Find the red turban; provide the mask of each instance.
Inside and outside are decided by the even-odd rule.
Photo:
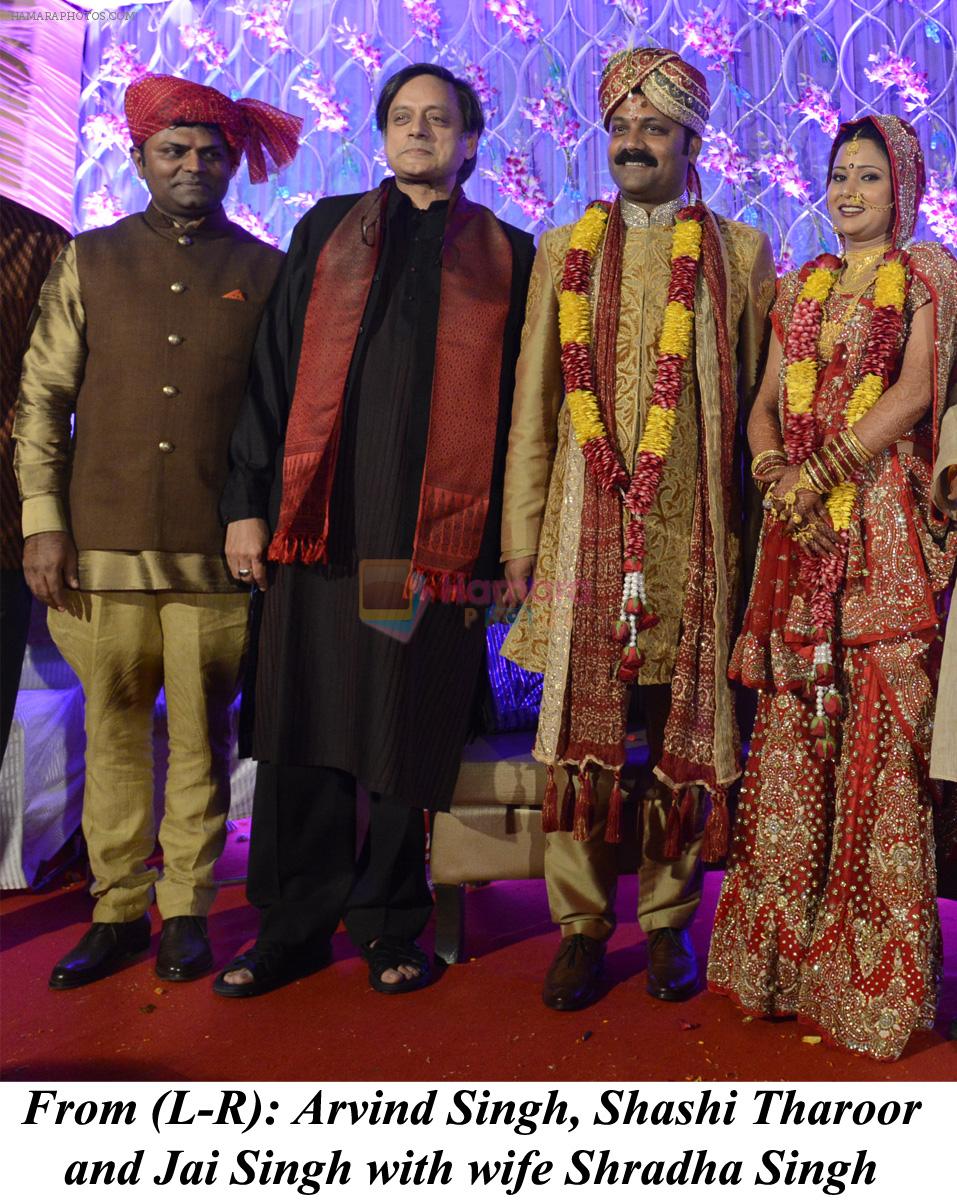
[[[234,102],[216,89],[169,75],[148,75],[128,86],[125,98],[125,112],[133,145],[140,146],[157,132],[177,124],[209,124],[219,126],[233,160],[237,166],[245,151],[251,183],[259,183],[267,180],[266,150],[277,169],[291,162],[297,153],[303,120],[258,100],[247,97]]]

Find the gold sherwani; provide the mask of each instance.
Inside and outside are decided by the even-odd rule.
[[[535,754],[543,762],[554,762],[568,675],[585,465],[573,432],[562,385],[558,313],[563,266],[573,225],[546,232],[540,244],[531,280],[522,349],[518,365],[505,482],[502,541],[504,561],[537,553],[535,586],[505,642],[503,653],[522,667],[546,674]],[[638,680],[641,685],[668,685],[675,665],[688,564],[699,448],[699,380],[717,392],[718,364],[711,320],[696,322],[696,339],[678,408],[672,444],[656,499],[646,521],[645,573],[650,602],[661,622],[642,637],[645,661]],[[648,214],[623,202],[625,222],[616,376],[617,438],[627,466],[631,469],[652,395],[657,350],[667,299],[674,218],[684,202],[680,198]],[[552,913],[564,933],[608,937],[614,924],[615,849],[602,841],[608,786],[603,778],[591,837],[583,844],[562,833],[548,835],[546,871]],[[773,259],[767,236],[748,226],[718,217],[728,280],[728,320],[732,361],[738,364],[741,401],[749,402],[756,383],[774,285]],[[688,924],[700,893],[699,834],[678,862],[662,861],[667,798],[659,787],[649,793],[644,825],[644,863],[640,876],[639,917],[644,930]],[[699,278],[695,310],[705,313],[709,304],[707,284]],[[593,310],[601,267],[598,263],[593,271]],[[732,529],[733,561],[738,562],[737,532]]]
[[[502,539],[503,561],[537,553],[536,586],[506,641],[503,653],[522,667],[541,672],[551,665],[548,693],[543,697],[543,725],[564,695],[564,671],[555,667],[568,650],[578,546],[584,461],[575,440],[563,395],[558,327],[558,304],[563,265],[573,225],[546,232],[539,247],[531,280],[522,350],[518,366],[506,473]],[[698,445],[697,379],[700,372],[718,373],[714,347],[703,344],[703,334],[694,350],[680,402],[672,444],[657,497],[647,519],[645,569],[649,597],[661,623],[642,638],[646,659],[638,681],[642,684],[668,683],[674,666],[688,557]],[[630,469],[641,434],[654,384],[657,348],[667,297],[673,222],[681,200],[657,208],[646,225],[627,227],[623,256],[616,384],[616,416],[619,444]],[[738,358],[742,396],[752,395],[774,286],[773,260],[767,237],[749,226],[718,218],[728,260],[729,320],[732,359]]]

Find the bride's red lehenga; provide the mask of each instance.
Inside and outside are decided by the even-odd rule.
[[[933,403],[918,430],[871,460],[857,477],[858,497],[850,524],[846,574],[836,598],[835,667],[843,708],[836,759],[818,758],[811,733],[814,630],[798,571],[803,552],[771,514],[766,515],[749,607],[731,662],[730,675],[760,692],[756,723],[742,787],[732,848],[717,910],[708,967],[709,986],[758,1016],[793,1014],[817,1028],[829,1042],[885,1061],[899,1057],[912,1031],[933,1024],[941,955],[934,860],[933,795],[928,769],[936,681],[935,643],[940,627],[935,597],[949,582],[957,550],[957,536],[930,506],[931,465],[957,347],[957,261],[937,243],[910,243],[923,184],[923,163],[916,137],[908,124],[892,117],[871,117],[891,158],[896,208],[894,246],[905,250],[907,285],[902,338],[906,343],[914,313],[927,302],[934,306],[936,353]],[[842,428],[849,395],[860,378],[873,310],[873,284],[856,306],[835,287],[827,302],[825,318],[844,324],[828,361],[820,361],[813,411],[820,441]],[[796,271],[783,278],[771,320],[783,346],[801,285]]]

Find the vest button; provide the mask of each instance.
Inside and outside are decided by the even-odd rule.
[[[183,336],[173,333],[167,335],[167,340],[170,345],[177,346],[181,344],[184,340]]]
[[[176,294],[180,294],[186,291],[187,285],[181,281],[175,281],[170,286],[171,291]]]
[[[178,244],[185,246],[189,246],[193,244],[193,240],[190,236],[186,234],[181,234],[177,239]]]
[[[164,396],[173,397],[179,394],[179,389],[172,385],[164,385],[162,389]]]
[[[158,449],[165,454],[169,454],[173,452],[175,448],[172,442],[164,440],[158,443]]]

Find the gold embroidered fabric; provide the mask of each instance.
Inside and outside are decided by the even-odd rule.
[[[939,929],[935,885],[932,809],[927,797],[923,761],[934,694],[927,672],[928,645],[917,638],[902,638],[846,652],[844,742],[854,748],[835,765],[818,760],[807,732],[807,703],[793,692],[762,692],[740,799],[731,854],[717,910],[708,963],[709,987],[731,996],[746,1012],[760,1016],[794,1014],[821,1031],[828,1042],[887,1061],[898,1058],[913,1030],[933,1025],[939,964]]]
[[[539,246],[518,368],[505,488],[502,546],[528,548],[540,522],[536,583],[504,645],[503,654],[528,670],[544,671],[547,663],[559,667],[557,676],[547,672],[541,720],[548,725],[552,702],[561,709],[568,664],[555,664],[551,639],[564,645],[570,631],[571,613],[565,594],[575,589],[575,578],[557,574],[561,543],[566,549],[563,571],[575,571],[581,494],[569,477],[569,459],[582,456],[568,429],[567,411],[563,407],[558,329],[558,298],[563,267],[572,225],[546,232]],[[687,571],[695,475],[698,458],[699,403],[696,382],[700,354],[714,355],[713,346],[698,344],[693,353],[687,382],[680,399],[672,446],[656,501],[647,519],[646,576],[650,601],[662,620],[648,636],[639,684],[668,683],[674,666]],[[647,227],[625,228],[616,387],[616,415],[618,440],[630,468],[639,441],[655,380],[654,366],[668,290],[672,227],[650,223]],[[767,313],[773,295],[774,273],[768,240],[753,228],[719,218],[719,228],[726,247],[732,359],[738,352],[742,393],[749,394],[756,378]],[[554,461],[547,489],[542,481]],[[592,279],[601,276],[598,263]]]

